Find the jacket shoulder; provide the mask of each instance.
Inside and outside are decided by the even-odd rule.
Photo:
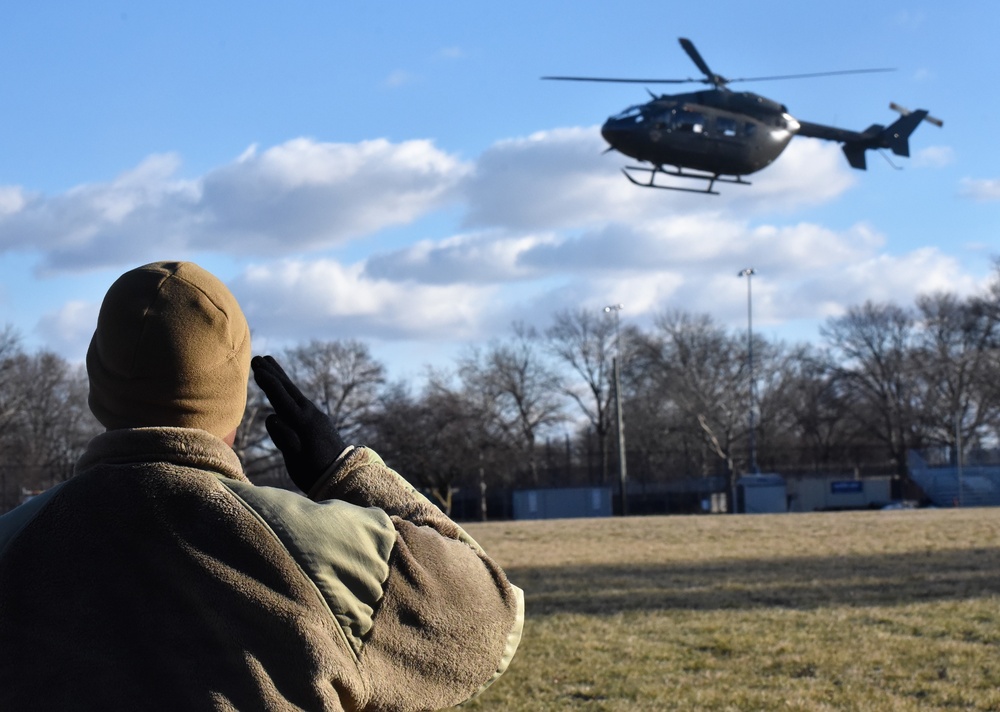
[[[383,586],[389,576],[389,560],[398,536],[389,516],[381,509],[360,507],[340,500],[314,502],[294,492],[219,477],[219,481],[275,536],[318,590],[323,600],[339,623],[356,655],[360,654],[363,640],[372,628],[374,613],[383,594]]]
[[[0,556],[25,528],[52,500],[63,487],[65,482],[57,485],[10,511],[0,517]]]

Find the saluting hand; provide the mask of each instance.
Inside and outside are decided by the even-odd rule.
[[[340,436],[331,418],[316,407],[289,378],[274,358],[268,355],[253,357],[251,364],[255,380],[273,407],[275,412],[266,418],[265,427],[274,444],[282,453],[288,473],[295,484],[305,492],[309,491],[318,479],[345,449],[346,445]]]

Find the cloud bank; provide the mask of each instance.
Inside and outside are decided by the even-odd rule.
[[[863,222],[836,228],[799,218],[810,207],[834,204],[857,180],[835,145],[810,140],[794,141],[776,164],[751,177],[752,186],[727,186],[719,198],[635,188],[619,174],[622,156],[605,153],[596,127],[552,130],[498,142],[473,161],[448,153],[430,141],[326,143],[302,137],[262,151],[253,146],[231,162],[195,178],[183,177],[178,155],[154,155],[109,182],[83,185],[58,195],[38,194],[19,186],[0,186],[0,253],[36,254],[40,280],[67,279],[98,268],[120,270],[169,255],[228,264],[230,285],[243,304],[256,333],[276,342],[345,337],[394,341],[480,340],[495,336],[515,320],[544,326],[556,311],[624,302],[629,318],[641,319],[675,307],[736,323],[745,318],[745,282],[735,275],[742,267],[754,265],[755,323],[778,325],[793,320],[820,320],[868,298],[906,303],[925,289],[973,290],[976,286],[954,259],[932,247],[894,255],[879,228]],[[90,329],[71,327],[93,317],[102,294],[85,294],[42,318],[37,328],[70,351],[84,349]],[[980,200],[1000,200],[997,181],[968,181],[961,190]],[[950,162],[950,152],[940,148],[924,156],[928,166]]]

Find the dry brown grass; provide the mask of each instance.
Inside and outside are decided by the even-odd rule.
[[[466,527],[506,568],[512,580],[525,590],[527,613],[524,640],[510,671],[469,708],[480,710],[920,710],[953,709],[1000,710],[1000,509],[972,509],[747,516],[669,517],[493,523]]]

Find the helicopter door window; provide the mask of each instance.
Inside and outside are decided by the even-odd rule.
[[[684,133],[703,133],[705,125],[705,117],[700,113],[682,110],[675,113],[672,120],[674,131]]]
[[[727,137],[736,137],[738,125],[735,119],[720,116],[716,118],[715,128],[718,134]]]
[[[745,122],[743,126],[743,135],[747,137],[752,137],[755,133],[756,129],[756,125],[752,122]]]

